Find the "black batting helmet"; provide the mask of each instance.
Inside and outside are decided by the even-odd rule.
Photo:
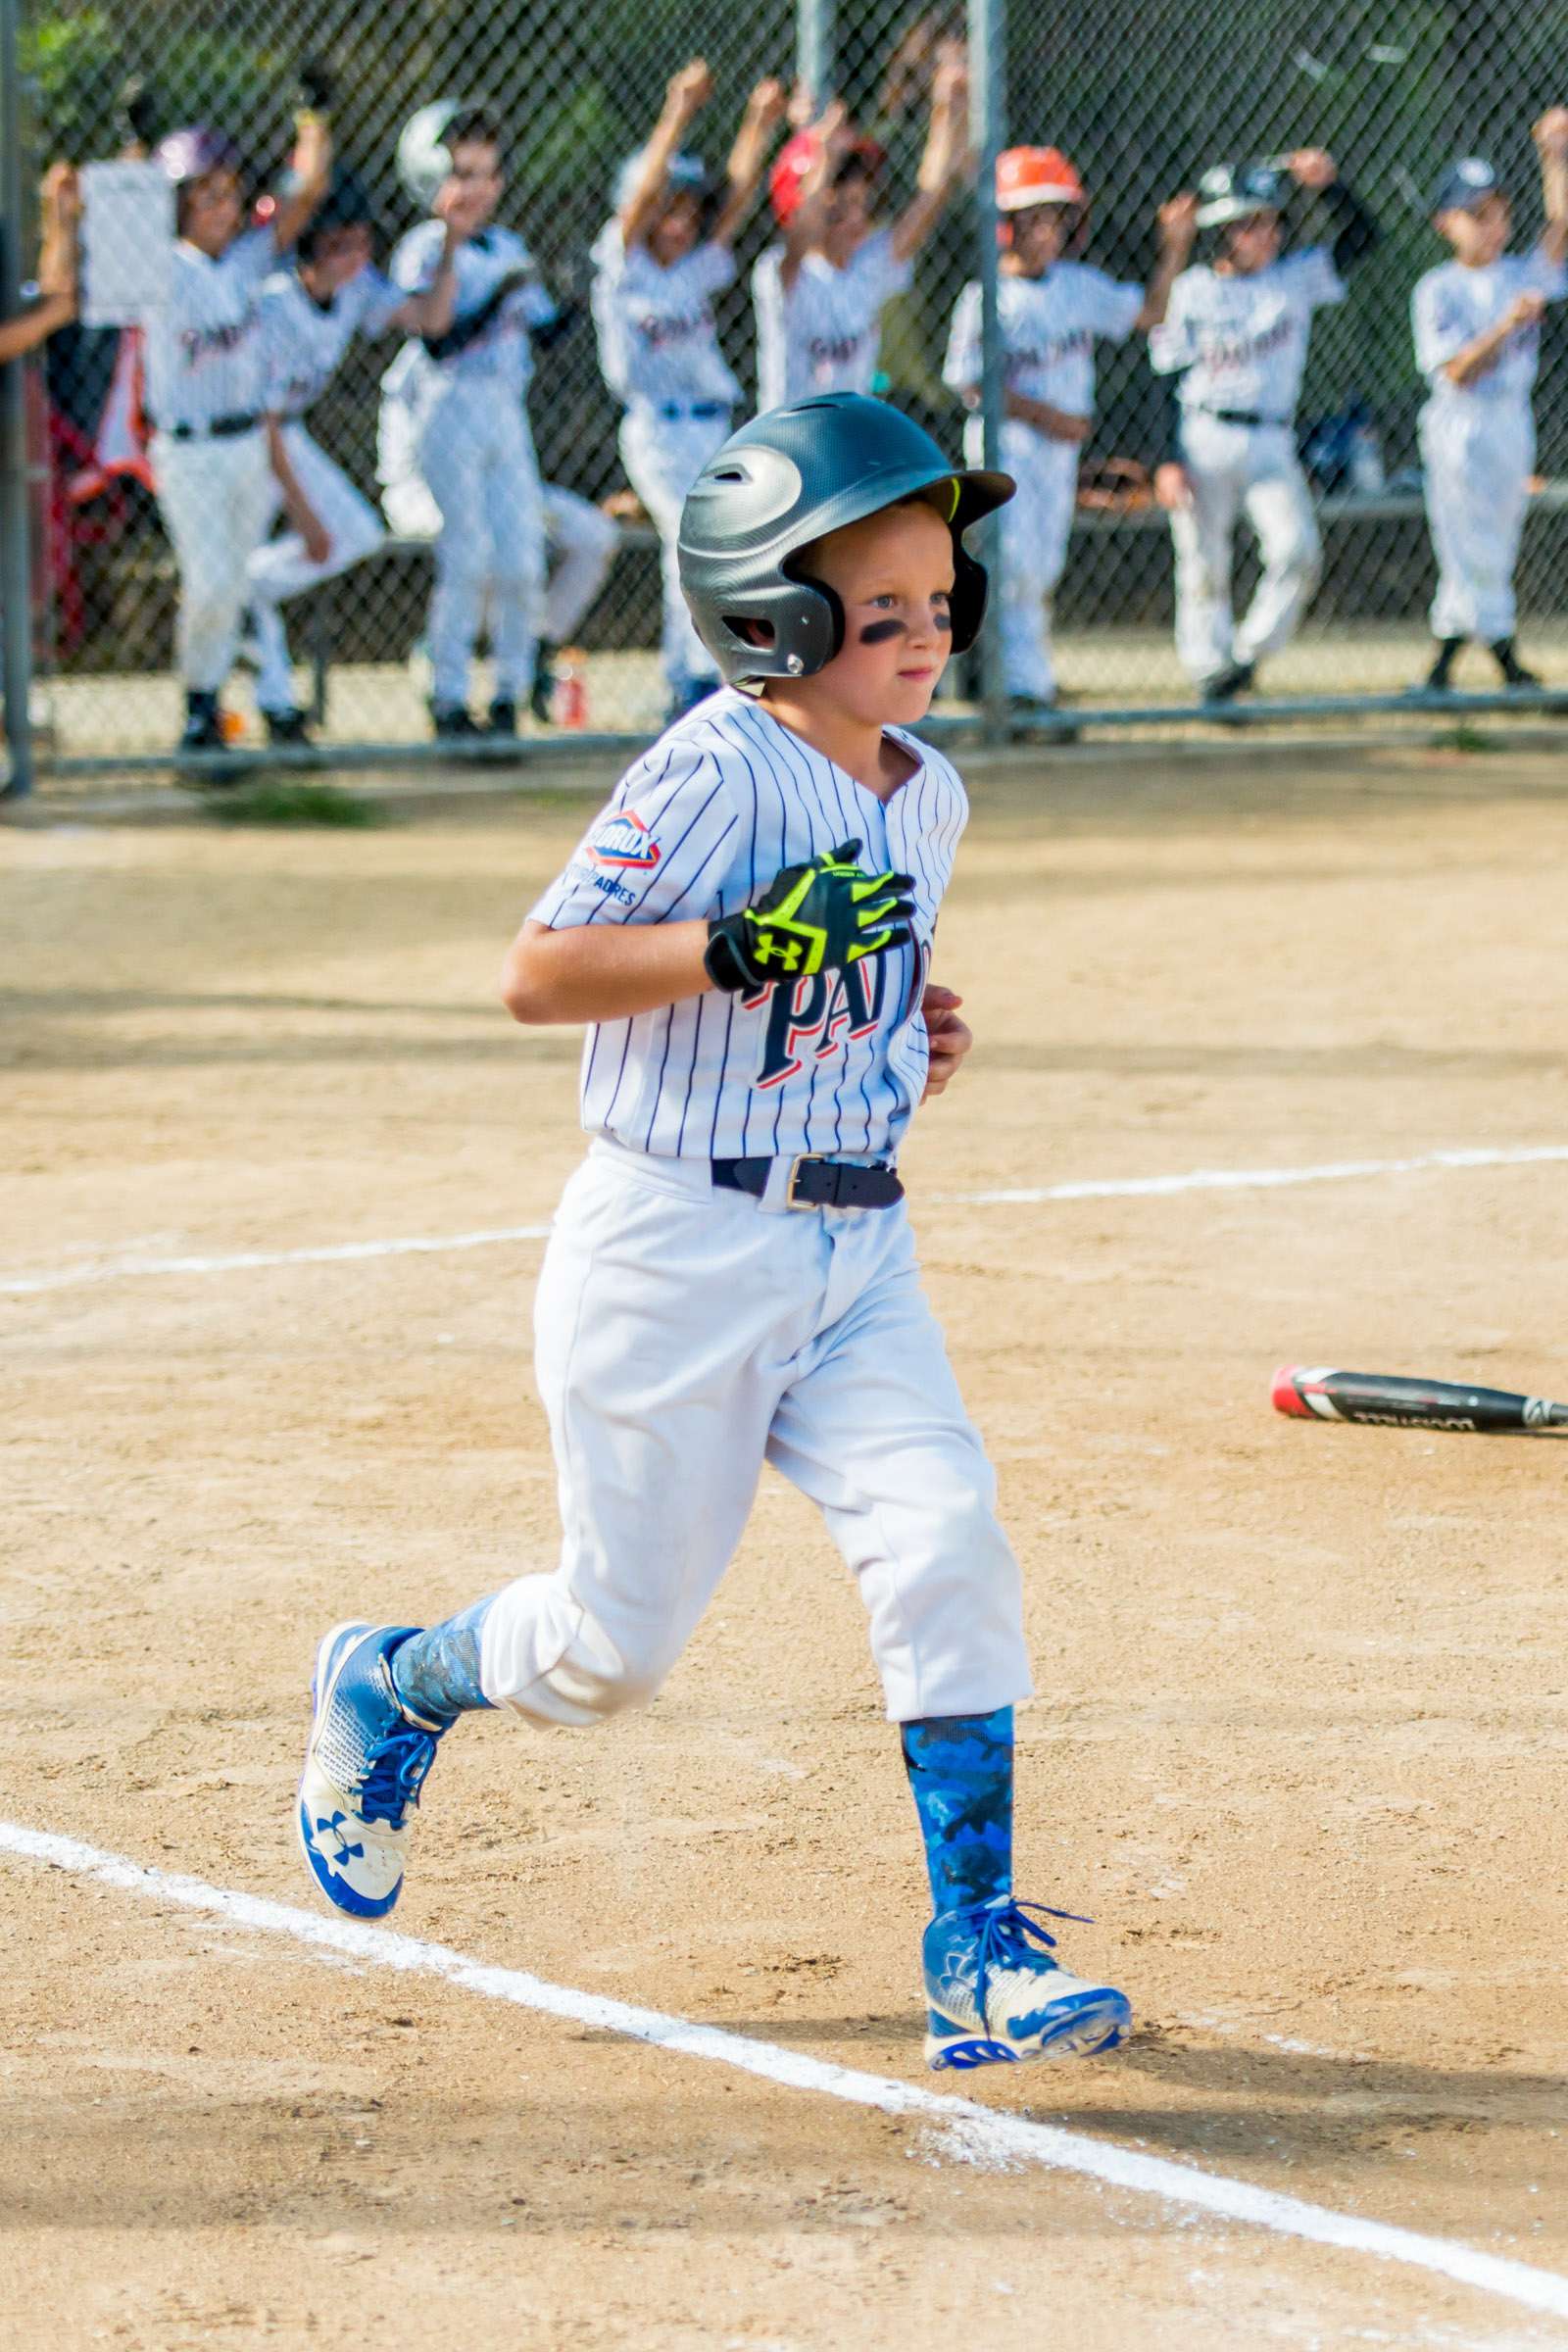
[[[340,166],[334,169],[328,190],[316,211],[299,234],[296,244],[297,258],[308,263],[313,257],[318,239],[325,232],[341,227],[363,224],[374,231],[376,219],[369,192],[363,181],[349,169]],[[292,193],[287,183],[293,174],[285,176],[284,193]]]
[[[680,579],[699,633],[729,682],[813,674],[833,660],[843,644],[844,614],[835,592],[800,569],[795,560],[809,543],[923,491],[951,485],[947,515],[953,535],[956,575],[952,600],[953,651],[965,652],[978,635],[986,605],[987,572],[961,544],[964,531],[1012,497],[1016,485],[1007,473],[956,469],[924,427],[883,402],[859,394],[835,392],[764,412],[730,437],[700,473],[682,508],[678,546]],[[768,642],[753,645],[736,623],[761,623]]]

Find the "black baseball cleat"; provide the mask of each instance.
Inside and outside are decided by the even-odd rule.
[[[186,697],[186,718],[177,749],[182,752],[199,752],[222,750],[225,746],[218,695],[216,691],[188,690]]]
[[[1254,684],[1255,670],[1251,662],[1233,662],[1203,681],[1200,690],[1200,699],[1206,705],[1222,705],[1233,701],[1240,695],[1250,690]]]
[[[429,708],[433,731],[438,739],[474,739],[483,733],[466,707],[461,705],[447,705],[432,701]]]
[[[489,705],[485,732],[492,737],[515,737],[518,731],[518,716],[516,705],[511,698],[499,697]]]
[[[553,704],[556,682],[554,664],[555,647],[541,641],[537,648],[535,668],[529,699],[529,706],[532,715],[541,725],[553,724],[554,712]]]
[[[304,711],[294,708],[282,710],[263,710],[261,713],[266,726],[269,742],[274,746],[307,745],[311,740],[307,716]]]
[[[1541,687],[1544,682],[1539,676],[1520,663],[1515,653],[1513,639],[1494,642],[1491,649],[1499,669],[1504,685],[1508,688],[1532,689]]]
[[[1079,731],[1064,713],[1057,696],[1045,697],[1014,693],[1008,697],[1008,723],[1013,734],[1047,734],[1058,743],[1076,740]]]

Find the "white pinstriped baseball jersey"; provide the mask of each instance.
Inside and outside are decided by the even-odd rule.
[[[1151,332],[1151,359],[1156,373],[1181,372],[1179,398],[1183,408],[1250,412],[1287,420],[1294,415],[1305,364],[1313,311],[1345,301],[1347,289],[1325,246],[1300,249],[1256,271],[1234,275],[1201,265],[1189,268],[1175,278],[1165,320]]]
[[[1436,396],[1469,404],[1477,399],[1527,406],[1539,368],[1541,334],[1538,325],[1513,332],[1491,368],[1462,388],[1451,385],[1442,371],[1460,350],[1498,323],[1519,294],[1536,293],[1552,302],[1568,294],[1568,270],[1538,248],[1526,255],[1503,255],[1489,266],[1470,269],[1450,260],[1427,272],[1415,285],[1411,307],[1417,365]]]
[[[728,247],[708,241],[667,267],[660,265],[642,242],[626,248],[618,219],[611,219],[595,240],[590,255],[594,270],[591,299],[602,373],[610,387],[626,405],[713,402],[727,407],[740,399],[740,387],[719,347],[711,298],[733,282],[737,270]]]
[[[868,236],[842,270],[818,252],[808,252],[789,290],[783,284],[784,247],[772,246],[757,261],[752,279],[758,333],[759,409],[763,411],[817,394],[841,391],[871,392],[880,347],[880,315],[884,304],[912,284],[912,264],[894,255],[892,230],[883,229]]]
[[[258,414],[262,407],[264,366],[260,315],[261,284],[277,264],[277,251],[270,228],[244,230],[216,260],[182,239],[175,244],[169,302],[144,319],[148,413],[157,427],[203,428],[217,418]]]
[[[863,867],[907,871],[916,885],[915,945],[810,978],[737,996],[714,992],[588,1030],[581,1070],[581,1118],[585,1128],[650,1153],[679,1157],[783,1156],[804,1152],[893,1156],[924,1087],[929,1054],[921,1001],[937,916],[968,809],[958,775],[937,751],[896,728],[887,732],[921,763],[886,804],[774,719],[761,702],[723,688],[676,724],[629,769],[564,870],[530,911],[548,926],[717,918],[756,901],[778,871],[858,836]]]
[[[454,325],[460,325],[484,306],[510,274],[526,280],[507,295],[481,331],[441,360],[434,359],[419,338],[405,343],[383,380],[385,390],[423,408],[452,384],[474,385],[521,400],[534,374],[530,329],[550,324],[558,315],[557,303],[538,277],[532,256],[522,238],[504,226],[492,225],[460,244],[453,259],[456,283]],[[445,241],[445,225],[432,218],[420,222],[400,241],[392,256],[389,276],[406,293],[423,293],[434,283]]]
[[[307,289],[293,269],[278,270],[266,280],[261,299],[266,407],[272,413],[294,418],[303,415],[327,387],[357,332],[372,339],[386,332],[409,296],[374,268],[366,266],[322,306]]]
[[[1122,341],[1132,332],[1145,300],[1142,286],[1115,281],[1096,268],[1061,260],[1036,278],[1004,273],[999,280],[999,305],[1007,389],[1023,397],[1043,401],[1072,416],[1091,416],[1095,404],[1095,339]],[[963,288],[955,310],[944,370],[945,381],[962,395],[981,383],[981,287],[973,281]]]

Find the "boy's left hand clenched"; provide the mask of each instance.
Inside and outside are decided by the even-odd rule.
[[[928,1074],[922,1102],[944,1092],[974,1043],[973,1033],[957,1013],[963,1000],[958,994],[939,984],[929,983],[924,990],[921,1008],[927,1027],[930,1056]]]

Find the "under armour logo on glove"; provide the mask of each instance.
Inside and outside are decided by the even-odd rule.
[[[756,905],[710,923],[705,965],[716,987],[731,992],[760,988],[783,976],[806,978],[912,943],[913,878],[901,872],[866,873],[857,862],[863,844],[852,837],[824,857],[782,869]]]

